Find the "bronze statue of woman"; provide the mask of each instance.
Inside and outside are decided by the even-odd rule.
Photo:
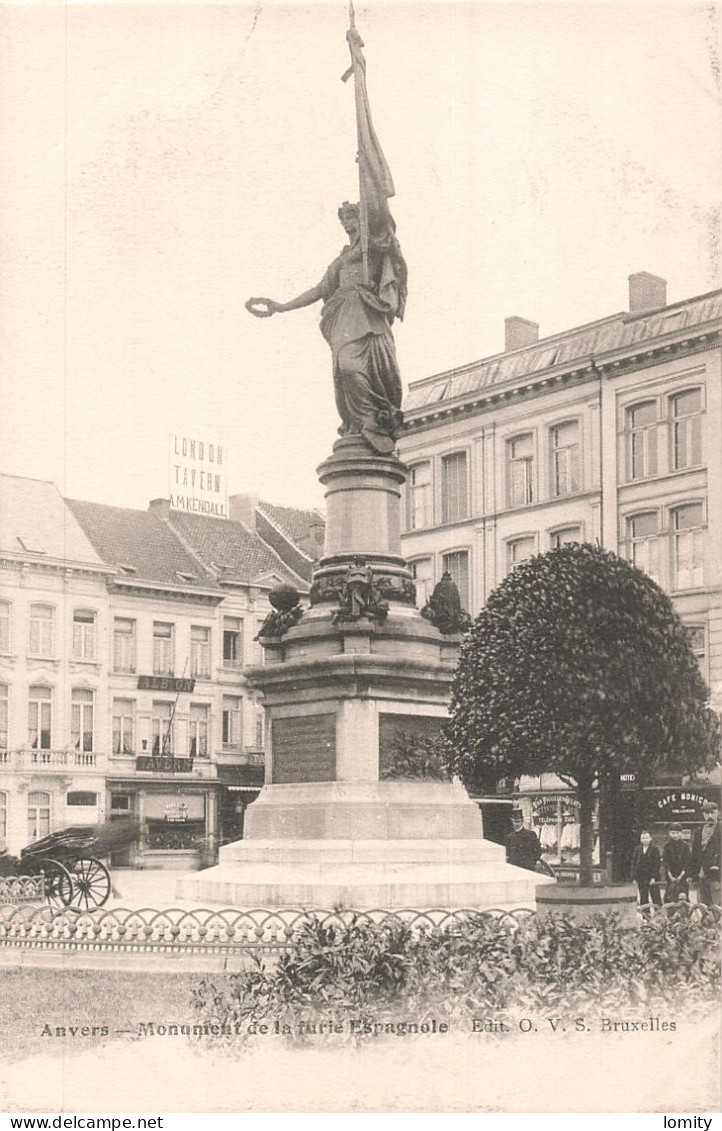
[[[350,26],[346,34],[352,62],[341,81],[354,77],[359,173],[360,204],[343,203],[337,213],[350,240],[325,273],[319,284],[285,304],[265,298],[248,299],[246,308],[259,318],[308,306],[322,300],[321,330],[332,351],[335,400],[341,420],[340,435],[361,437],[374,452],[385,455],[392,453],[401,419],[402,388],[391,327],[395,319],[403,320],[407,291],[407,268],[396,237],[388,200],[395,192],[392,177],[373,127],[366,87],[366,66],[351,0],[349,6]]]
[[[402,420],[401,410],[402,388],[391,327],[395,318],[403,319],[406,296],[407,269],[394,231],[394,223],[387,206],[368,211],[368,267],[362,253],[358,205],[344,201],[337,213],[350,240],[316,286],[284,304],[265,298],[250,299],[245,307],[258,318],[302,308],[323,300],[320,328],[332,351],[335,400],[341,420],[340,435],[360,435],[374,452],[387,455],[394,449],[397,430]]]

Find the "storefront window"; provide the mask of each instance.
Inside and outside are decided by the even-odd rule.
[[[146,826],[145,847],[150,850],[161,851],[185,851],[198,848],[205,842],[205,799],[203,794],[170,794],[149,794],[144,800],[145,822]]]

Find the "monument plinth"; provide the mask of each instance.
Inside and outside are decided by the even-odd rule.
[[[183,878],[178,893],[187,899],[222,901],[237,906],[298,906],[367,908],[504,907],[534,906],[538,875],[507,865],[503,848],[484,839],[481,813],[458,782],[395,778],[395,740],[400,733],[435,733],[446,714],[460,637],[443,634],[416,609],[413,581],[400,548],[401,491],[406,469],[397,458],[370,452],[359,439],[346,437],[318,470],[326,489],[328,519],[325,551],[314,573],[310,607],[283,635],[264,637],[266,663],[245,672],[249,684],[262,693],[269,723],[265,786],[246,814],[244,839],[221,848],[219,866]]]

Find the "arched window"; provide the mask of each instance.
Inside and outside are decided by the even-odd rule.
[[[423,528],[432,524],[432,492],[431,465],[428,461],[414,465],[410,469],[408,479],[408,525],[411,530]]]
[[[551,493],[555,498],[568,495],[580,489],[580,461],[579,422],[575,420],[556,425],[550,429],[551,481]]]
[[[458,521],[467,518],[469,513],[468,486],[467,455],[465,451],[458,451],[442,457],[441,466],[441,488],[442,522],[446,523]]]
[[[428,601],[434,586],[433,562],[431,557],[412,560],[409,564],[416,588],[416,604],[421,609]]]
[[[627,479],[634,480],[648,477],[657,474],[657,431],[658,409],[656,400],[650,400],[629,407],[626,411],[626,423],[628,439],[627,454]]]
[[[634,566],[643,571],[654,580],[659,580],[659,519],[656,511],[651,511],[629,516],[626,520],[627,532],[628,557]]]
[[[673,566],[673,586],[676,590],[702,587],[704,570],[703,565],[704,554],[703,531],[704,512],[702,502],[693,502],[676,508],[672,513],[673,544],[672,548]]]
[[[507,570],[509,571],[521,562],[531,557],[536,551],[536,539],[534,535],[526,535],[521,537],[511,539],[506,543],[507,551]]]
[[[705,625],[685,625],[691,649],[694,653],[701,667],[703,667],[706,659],[706,630]]]
[[[582,528],[578,525],[572,525],[551,532],[550,537],[550,544],[552,549],[557,549],[564,545],[575,543],[580,543],[582,540]]]
[[[670,397],[670,408],[672,467],[676,470],[699,465],[702,461],[702,442],[701,429],[702,397],[701,390],[697,388],[677,393]]]
[[[512,507],[526,505],[532,503],[535,495],[534,482],[534,437],[532,433],[528,433],[509,440],[507,444],[507,452],[508,474],[507,479],[508,505]]]

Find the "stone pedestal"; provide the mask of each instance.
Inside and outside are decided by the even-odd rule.
[[[400,551],[400,500],[406,469],[397,458],[374,455],[356,438],[347,438],[336,443],[333,455],[318,468],[328,505],[325,553],[314,573],[310,605],[299,622],[281,637],[264,640],[266,664],[245,672],[249,683],[263,693],[270,739],[266,757],[266,786],[247,811],[244,839],[221,849],[219,866],[183,878],[178,889],[182,897],[246,907],[448,908],[533,907],[539,875],[506,865],[504,848],[483,839],[481,812],[459,783],[394,779],[394,733],[437,730],[446,714],[460,639],[443,635],[416,610],[413,580]],[[348,601],[350,569],[373,574],[373,612]]]

